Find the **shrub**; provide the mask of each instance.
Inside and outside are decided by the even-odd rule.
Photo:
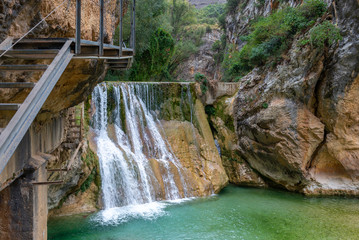
[[[227,3],[227,13],[231,13],[235,12],[236,9],[240,2],[240,0],[228,0]]]
[[[168,32],[161,28],[160,28],[154,32],[149,42],[149,49],[140,54],[135,55],[135,61],[131,69],[130,76],[130,80],[135,81],[145,81],[155,77],[167,79],[168,75],[168,66],[172,57],[174,50],[175,43],[173,38]]]
[[[208,81],[205,75],[200,73],[196,73],[194,77],[196,82],[201,84],[200,85],[200,86],[202,94],[205,94],[206,93],[208,89],[207,84],[208,86]]]
[[[336,42],[343,39],[338,28],[330,22],[328,21],[324,21],[323,23],[311,29],[310,34],[310,43],[314,46],[320,48],[322,48],[326,45],[330,45],[329,46]]]
[[[246,74],[255,67],[266,64],[270,59],[276,64],[280,58],[281,53],[287,49],[294,35],[312,25],[318,17],[320,17],[324,12],[326,8],[326,4],[320,0],[306,0],[302,5],[296,8],[289,7],[281,9],[266,17],[259,18],[251,24],[251,34],[239,38],[247,44],[239,51],[237,51],[235,46],[229,49],[229,54],[224,58],[223,67],[225,70],[224,79],[230,79],[237,78]],[[330,41],[334,41],[337,37],[337,33],[331,28],[333,32],[333,40],[327,40]]]
[[[218,21],[219,25],[222,30],[225,30],[226,28],[226,14],[224,13],[220,15],[219,14]]]
[[[212,50],[214,53],[213,58],[217,64],[222,62],[223,61],[224,51],[226,47],[226,37],[224,34],[221,36],[221,40],[218,40],[214,42],[212,46]]]
[[[205,7],[198,10],[197,9],[197,14],[198,22],[202,24],[208,24],[212,25],[218,23],[219,19],[219,16],[225,13],[225,4],[212,4]]]

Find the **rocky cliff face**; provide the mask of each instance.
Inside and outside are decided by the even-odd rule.
[[[302,36],[297,36],[293,42],[283,61],[273,69],[264,67],[255,69],[240,80],[240,88],[235,100],[234,113],[234,119],[239,145],[239,155],[267,182],[273,185],[283,187],[289,190],[303,192],[307,194],[340,194],[359,195],[358,129],[359,119],[358,114],[359,104],[354,97],[358,94],[359,74],[359,61],[358,57],[359,47],[359,20],[358,16],[359,2],[355,0],[330,2],[331,11],[344,39],[338,45],[327,48],[322,51],[308,46],[301,46],[298,42]],[[256,16],[269,14],[273,6],[273,2],[266,1],[262,7],[258,7],[253,1],[247,1],[237,13],[227,17],[228,29],[227,39],[238,44],[239,48],[244,44],[237,37],[245,34],[248,30],[248,22]],[[294,1],[289,1],[289,4],[299,4]]]
[[[220,70],[219,72],[220,65],[214,61],[214,53],[212,49],[212,46],[215,41],[220,40],[222,34],[223,34],[221,30],[214,28],[210,32],[205,34],[202,38],[202,43],[199,48],[197,53],[192,55],[178,66],[174,74],[178,80],[185,81],[194,81],[194,77],[196,73],[201,73],[205,75],[209,81],[217,81],[220,77]]]

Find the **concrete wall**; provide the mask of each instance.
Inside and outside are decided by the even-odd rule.
[[[28,160],[33,155],[37,154],[38,152],[42,152],[46,153],[51,152],[58,147],[61,143],[64,136],[64,126],[65,122],[63,117],[57,117],[48,122],[41,126],[35,123],[33,123],[21,142],[18,147],[14,154],[4,169],[0,176],[0,191],[10,184],[12,182],[19,176],[23,174],[23,170]]]
[[[47,204],[47,191],[48,185],[37,185],[32,182],[47,182],[46,160],[36,157],[37,152],[47,153],[51,152],[60,145],[65,135],[64,130],[65,119],[62,117],[57,117],[42,125],[33,123],[29,130],[21,142],[15,153],[5,168],[0,177],[1,190],[0,191],[0,240],[15,240],[19,239],[23,240],[30,239],[42,240],[47,239],[47,217],[48,213]]]

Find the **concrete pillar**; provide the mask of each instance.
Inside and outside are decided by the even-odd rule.
[[[24,240],[31,239],[42,240],[47,239],[47,185],[35,185],[31,182],[41,182],[46,181],[47,177],[46,170],[46,161],[39,159],[31,159],[26,167],[25,173],[6,188],[0,192],[0,238],[3,240]]]

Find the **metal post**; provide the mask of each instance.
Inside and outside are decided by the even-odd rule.
[[[81,42],[80,44],[81,38],[81,0],[76,0],[76,34],[75,39],[76,43],[75,50],[75,54],[80,54],[81,52]]]
[[[103,48],[104,40],[104,0],[100,0],[100,28],[99,39],[100,43],[99,48],[99,55],[102,56],[103,56],[104,52],[104,46]]]
[[[120,18],[119,35],[119,40],[120,52],[120,56],[122,56],[122,52],[123,40],[123,0],[120,0]]]
[[[132,38],[132,42],[133,54],[135,54],[135,44],[136,40],[135,42],[136,37],[135,30],[135,12],[136,4],[136,0],[133,0],[133,18],[132,16],[133,20],[132,31],[133,31]]]

